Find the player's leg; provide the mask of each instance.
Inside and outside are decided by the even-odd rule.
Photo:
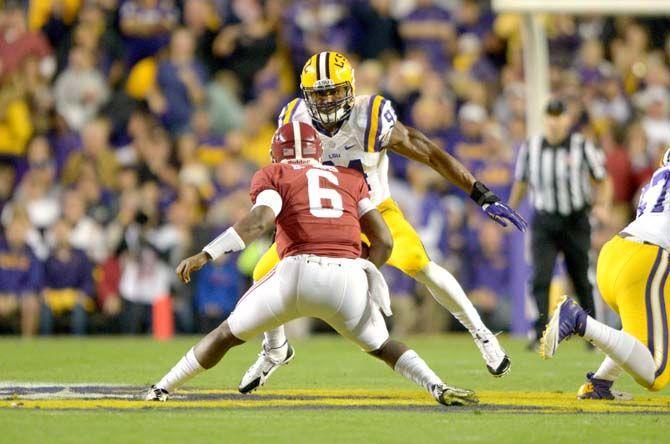
[[[560,342],[575,334],[581,336],[592,343],[630,374],[640,384],[648,388],[653,384],[655,369],[654,360],[648,348],[640,341],[632,335],[622,330],[616,330],[592,318],[573,300],[567,297],[560,301],[546,329],[541,342],[541,353],[544,359],[553,357]]]
[[[404,272],[426,286],[436,301],[450,312],[472,335],[486,362],[489,372],[495,376],[501,376],[507,373],[510,367],[510,361],[497,339],[484,324],[476,309],[454,276],[445,269],[430,260],[417,233],[392,200],[387,200],[379,206],[382,215],[390,229],[394,240],[393,251],[388,263]]]
[[[241,393],[248,393],[263,385],[270,375],[279,367],[288,363],[294,358],[295,354],[294,350],[288,342],[283,324],[271,330],[264,332],[264,340],[262,344],[262,349],[253,365],[243,375],[239,384],[238,389]],[[259,282],[280,260],[275,244],[273,244],[259,261],[254,270],[253,275],[254,281]]]
[[[416,352],[401,342],[389,339],[381,347],[367,353],[387,363],[392,369],[406,378],[427,390],[438,402],[444,405],[469,405],[478,403],[478,399],[474,391],[447,385],[441,379]]]
[[[664,293],[669,263],[668,253],[658,247],[638,244],[616,237],[603,247],[598,261],[598,283],[605,301],[620,314],[624,330],[616,330],[592,318],[572,300],[565,298],[559,304],[543,335],[541,352],[546,357],[553,357],[560,342],[574,334],[580,335],[594,344],[610,357],[612,361],[628,372],[641,385],[650,388],[664,369],[660,369],[667,356],[667,348],[660,349],[656,360],[651,351],[656,349],[650,338],[667,336],[667,323],[662,322],[667,313],[664,306]],[[616,376],[616,369],[607,363],[602,372]]]
[[[322,300],[314,313],[330,324],[338,333],[354,342],[366,352],[384,361],[394,370],[406,378],[424,388],[439,402],[446,405],[460,405],[477,403],[475,392],[446,385],[415,351],[408,348],[405,344],[389,339],[389,334],[383,317],[379,309],[368,297],[367,277],[361,268],[354,262],[350,261],[343,272],[335,275],[335,279],[328,284],[332,294],[327,299],[315,297]],[[308,298],[310,293],[301,291],[300,294]],[[318,273],[308,273],[304,275],[318,277]]]
[[[240,300],[230,317],[190,349],[182,359],[156,384],[152,387],[147,396],[147,400],[166,400],[169,393],[203,371],[216,365],[230,348],[253,338],[267,328],[273,328],[295,317],[295,311],[292,307],[291,300],[285,289],[290,290],[290,282],[292,278],[289,270],[283,271],[284,267],[278,266],[281,270],[272,271],[251,287]],[[280,279],[284,285],[280,288]]]
[[[283,325],[272,330],[265,332],[263,344],[265,354],[276,361],[282,361],[286,356],[288,349],[288,344]],[[261,258],[255,267],[253,273],[253,279],[256,282],[263,278],[280,260],[277,250],[276,243],[273,243],[266,253]]]

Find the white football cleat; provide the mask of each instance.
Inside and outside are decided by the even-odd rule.
[[[476,332],[474,340],[480,351],[486,363],[489,373],[495,377],[501,377],[505,375],[510,371],[511,365],[511,361],[504,350],[499,343],[498,339],[492,332],[487,329],[481,329]]]
[[[157,387],[154,385],[152,385],[147,394],[145,398],[146,401],[153,401],[164,402],[168,400],[169,396],[169,392],[162,388]]]
[[[262,350],[257,360],[247,371],[244,375],[238,387],[239,392],[243,394],[248,394],[255,390],[266,382],[273,372],[277,370],[280,366],[288,364],[294,358],[295,354],[293,347],[287,343],[287,348],[286,355],[283,360],[279,361],[272,359],[269,355],[269,350],[264,341]]]

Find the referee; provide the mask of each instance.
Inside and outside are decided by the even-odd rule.
[[[592,286],[588,278],[589,252],[591,237],[589,214],[592,204],[598,217],[606,216],[611,200],[611,185],[605,169],[603,153],[581,134],[570,130],[572,122],[564,103],[557,99],[551,99],[546,107],[544,117],[544,133],[530,138],[521,147],[517,160],[514,185],[512,189],[509,203],[512,208],[517,208],[528,191],[534,212],[531,225],[531,240],[532,262],[531,291],[537,305],[539,315],[535,325],[535,338],[531,345],[536,345],[547,322],[549,290],[557,255],[562,252],[575,291],[581,305],[593,315],[594,309]]]

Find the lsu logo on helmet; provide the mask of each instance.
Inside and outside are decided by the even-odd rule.
[[[327,125],[341,122],[349,117],[354,101],[354,90],[355,84],[353,68],[345,56],[338,52],[326,51],[313,55],[304,65],[301,75],[301,89],[311,117],[319,123]]]

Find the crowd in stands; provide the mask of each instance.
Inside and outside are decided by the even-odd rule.
[[[253,266],[272,240],[267,239],[198,272],[191,286],[180,285],[173,271],[180,259],[194,252],[249,210],[248,183],[254,171],[270,162],[268,149],[280,108],[298,93],[299,70],[310,55],[321,50],[340,50],[355,63],[356,94],[380,93],[392,101],[401,121],[419,129],[470,168],[477,178],[506,200],[511,186],[516,150],[525,137],[525,98],[520,15],[494,14],[485,0],[34,0],[23,2],[3,0],[0,19],[0,332],[30,334],[142,333],[151,330],[152,306],[158,298],[171,298],[177,332],[207,331],[227,316],[250,283]],[[615,204],[611,215],[597,215],[600,226],[594,237],[594,249],[631,218],[637,191],[657,164],[659,150],[670,144],[670,45],[668,20],[650,18],[552,15],[542,18],[549,38],[551,91],[566,100],[577,127],[604,149],[615,188]],[[427,167],[391,154],[392,193],[421,235],[430,256],[458,276],[493,330],[510,328],[512,245],[524,240],[494,225],[462,194]],[[446,314],[410,279],[391,269],[385,270],[394,295],[396,333],[445,330],[450,322]]]

